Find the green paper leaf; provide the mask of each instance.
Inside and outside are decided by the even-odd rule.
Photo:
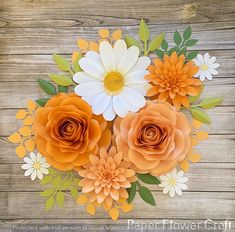
[[[62,86],[69,86],[73,84],[73,82],[71,78],[65,75],[61,74],[48,74],[51,80],[58,84]]]
[[[51,197],[47,199],[45,207],[46,209],[46,211],[48,211],[54,206],[54,202],[55,202],[53,197]]]
[[[190,110],[193,117],[194,118],[197,120],[207,124],[210,124],[211,122],[211,121],[208,115],[197,107],[193,108],[189,108],[189,110]]]
[[[160,58],[162,59],[163,58],[165,53],[163,53],[165,52],[159,49],[156,50],[156,55]]]
[[[188,60],[192,60],[193,59],[197,56],[198,52],[199,51],[193,51],[189,52],[186,56],[187,61]]]
[[[73,66],[75,73],[80,72],[78,71],[82,71],[82,70],[79,64],[79,60],[82,58],[82,54],[80,53],[79,53],[73,64]]]
[[[53,58],[59,69],[63,71],[70,71],[70,64],[65,58],[60,55],[56,54],[53,54]]]
[[[132,182],[131,185],[131,187],[127,189],[128,193],[129,196],[127,200],[129,204],[130,203],[133,201],[133,200],[136,194],[136,182]]]
[[[43,190],[45,191],[41,192],[40,196],[44,197],[48,197],[52,195],[54,193],[53,189],[46,189],[48,190]]]
[[[192,30],[191,26],[190,26],[186,28],[183,33],[183,37],[185,41],[189,39],[191,37],[192,31]]]
[[[76,200],[78,196],[78,190],[74,187],[72,187],[70,191],[73,198]]]
[[[172,48],[168,51],[168,55],[170,55],[174,52],[177,52],[178,51],[178,47],[174,47]]]
[[[147,188],[143,186],[140,186],[139,184],[139,194],[142,199],[147,203],[154,206],[156,205],[154,198],[150,190]]]
[[[179,51],[179,55],[184,54],[185,56],[187,52],[187,48],[185,47],[183,48]]]
[[[142,18],[140,23],[139,30],[139,37],[141,41],[146,42],[150,39],[149,38],[150,34],[149,29],[147,25],[143,19]]]
[[[58,204],[61,208],[63,206],[64,202],[64,193],[60,191],[58,192],[57,192],[56,196],[56,200],[57,206]]]
[[[182,42],[182,38],[179,32],[177,31],[175,31],[174,36],[174,40],[175,44],[179,46]]]
[[[165,39],[162,41],[161,48],[166,51],[167,51],[168,47],[168,44],[166,40]]]
[[[161,183],[157,177],[156,179],[156,177],[149,174],[138,174],[138,178],[143,182],[147,184],[155,184],[159,185]]]
[[[187,47],[193,46],[199,41],[195,39],[191,39],[187,41],[186,41],[184,45]]]
[[[70,178],[65,181],[64,182],[62,185],[62,189],[64,189],[64,190],[69,188],[71,186],[71,182],[72,182],[71,178]]]
[[[43,99],[38,99],[36,100],[37,104],[43,107],[44,105],[45,107],[45,104],[49,101],[47,100],[51,100],[48,98],[41,98]]]
[[[160,47],[162,42],[164,38],[164,33],[159,34],[161,35],[155,37],[151,40],[148,48],[148,52],[151,51],[153,51]]]
[[[43,176],[43,178],[44,179],[40,180],[40,184],[42,185],[49,184],[52,180],[52,176],[48,175]]]
[[[58,187],[61,181],[61,176],[57,176],[53,181],[53,185],[54,187]]]
[[[222,102],[224,98],[220,97],[210,97],[212,98],[207,98],[203,99],[200,103],[200,106],[205,109],[213,108],[214,107],[218,105]]]
[[[54,86],[48,81],[42,79],[38,79],[37,81],[40,87],[41,87],[43,91],[49,95],[56,95],[56,91],[55,86]]]
[[[68,89],[68,88],[69,87],[65,86],[58,85],[58,93],[67,93]]]
[[[125,36],[125,41],[127,45],[128,48],[132,46],[135,46],[139,48],[139,50],[141,50],[140,47],[141,47],[139,41],[138,41],[134,38],[128,35]]]

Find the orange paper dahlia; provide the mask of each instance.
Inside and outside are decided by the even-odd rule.
[[[201,81],[193,77],[198,71],[198,67],[194,65],[192,61],[185,62],[185,57],[182,53],[179,57],[175,51],[169,56],[165,54],[163,60],[157,59],[153,60],[154,65],[150,65],[148,68],[150,74],[146,75],[147,80],[151,81],[152,85],[147,94],[149,96],[157,99],[162,102],[167,101],[174,105],[178,111],[182,105],[189,108],[190,104],[188,96],[197,96],[200,91]]]
[[[131,187],[131,182],[136,181],[135,171],[130,169],[131,163],[129,162],[123,161],[123,152],[116,152],[116,148],[112,147],[107,154],[106,149],[100,149],[99,157],[94,155],[89,155],[90,163],[84,166],[84,170],[78,170],[78,174],[84,178],[79,182],[82,187],[82,192],[89,195],[89,202],[96,202],[99,204],[104,203],[105,208],[109,208],[113,206],[113,201],[117,201],[120,199],[127,199],[128,195],[127,188]]]

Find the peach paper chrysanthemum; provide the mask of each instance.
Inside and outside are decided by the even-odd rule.
[[[89,202],[96,202],[101,205],[103,202],[106,208],[111,208],[114,201],[117,201],[122,198],[127,199],[128,195],[127,188],[131,187],[131,182],[136,181],[135,171],[129,169],[130,163],[122,160],[123,158],[123,153],[121,152],[116,153],[116,148],[112,147],[108,153],[107,153],[105,149],[100,149],[100,156],[90,155],[90,163],[85,166],[85,169],[78,171],[79,175],[84,178],[79,182],[82,187],[82,193],[88,194]]]
[[[179,110],[182,105],[186,107],[190,107],[188,96],[197,96],[200,91],[201,81],[193,77],[198,71],[198,67],[191,61],[185,62],[185,57],[182,53],[179,57],[176,52],[172,52],[171,56],[165,55],[162,62],[160,59],[154,59],[153,61],[154,65],[150,65],[148,68],[150,74],[145,76],[147,80],[151,81],[152,86],[148,91],[147,95],[162,102],[167,101],[175,106]]]

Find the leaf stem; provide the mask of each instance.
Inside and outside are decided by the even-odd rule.
[[[144,41],[144,56],[147,56],[148,53],[147,48],[147,41]]]

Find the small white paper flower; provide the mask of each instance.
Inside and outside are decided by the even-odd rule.
[[[175,168],[172,172],[165,175],[160,176],[161,182],[161,183],[159,186],[163,188],[163,194],[165,194],[169,193],[171,197],[174,197],[175,195],[176,194],[180,196],[182,195],[182,190],[186,190],[187,189],[187,185],[184,183],[188,181],[188,179],[187,177],[183,177],[184,173],[182,170],[177,173],[177,171]]]
[[[216,59],[216,57],[210,57],[208,53],[204,53],[206,54],[203,56],[200,54],[199,53],[195,59],[194,58],[195,65],[199,67],[199,71],[195,74],[195,77],[199,77],[201,81],[203,81],[207,78],[208,80],[212,80],[212,75],[217,75],[218,73],[219,72],[215,69],[218,68],[220,65],[217,63],[215,63]]]
[[[31,176],[31,180],[35,180],[36,178],[36,177],[41,180],[43,179],[43,174],[48,174],[49,172],[47,168],[51,167],[50,166],[46,161],[45,157],[41,157],[43,156],[39,153],[38,152],[36,156],[32,151],[30,154],[30,159],[29,157],[25,157],[24,160],[25,164],[24,164],[20,167],[25,170],[26,170],[24,174],[26,176],[32,175]]]
[[[99,46],[99,54],[93,51],[88,51],[85,57],[80,59],[79,64],[83,71],[77,73],[73,76],[73,80],[79,84],[74,89],[75,93],[83,98],[86,102],[92,106],[93,113],[97,115],[103,114],[104,118],[109,121],[113,120],[116,116],[125,117],[130,112],[136,112],[146,104],[145,96],[150,86],[144,77],[148,72],[147,68],[150,63],[150,58],[145,56],[139,58],[139,49],[135,46],[128,48],[124,40],[118,40],[114,45],[114,47],[106,41],[101,42]]]

